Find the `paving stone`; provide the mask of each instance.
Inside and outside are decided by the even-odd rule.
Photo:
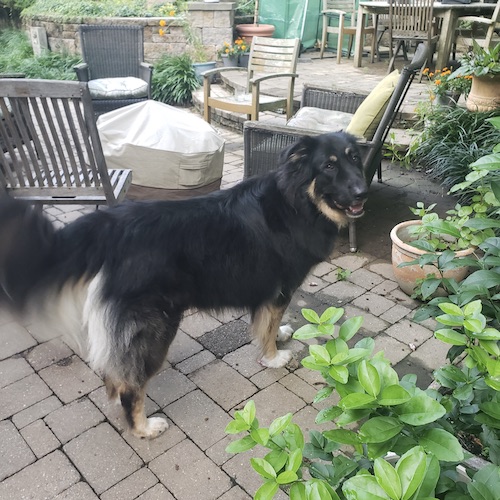
[[[138,497],[137,496],[137,500],[176,500],[165,487],[160,482],[152,488],[147,491]]]
[[[53,395],[13,415],[12,420],[16,427],[20,429],[39,419],[44,417],[53,411],[61,407],[62,405],[60,401]]]
[[[295,374],[291,373],[280,379],[279,383],[302,399],[307,403],[312,403],[313,400],[317,392],[317,389],[307,383],[302,379]]]
[[[108,423],[103,423],[80,435],[65,445],[63,449],[73,463],[95,492],[99,495],[141,467],[142,463],[141,459]]]
[[[51,431],[42,420],[38,420],[20,430],[20,432],[24,439],[38,458],[44,456],[58,448],[61,444],[54,434]]]
[[[391,280],[385,279],[381,282],[381,283],[371,289],[372,293],[375,293],[379,295],[383,295],[383,296],[387,295],[393,291],[398,287],[397,283]]]
[[[35,339],[30,335],[26,329],[15,321],[3,324],[0,328],[0,344],[2,348],[0,351],[0,360],[6,359],[13,355],[24,351],[27,349],[36,345]]]
[[[363,288],[349,282],[343,281],[339,281],[321,290],[319,294],[327,301],[333,306],[339,307],[341,305],[351,301],[367,291]]]
[[[202,345],[201,345],[187,334],[180,330],[177,333],[169,349],[167,357],[168,361],[173,365],[175,365],[180,362],[192,356],[197,353],[203,349]]]
[[[47,424],[63,445],[78,435],[102,422],[105,418],[104,416],[89,399],[83,398],[79,400],[74,401],[51,413],[44,419]]]
[[[72,485],[79,481],[80,477],[79,473],[64,454],[61,451],[57,450],[52,453],[44,457],[3,481],[0,485],[0,498],[5,499],[49,499],[64,491]]]
[[[364,333],[369,332],[375,335],[386,329],[391,324],[374,315],[357,307],[355,307],[347,304],[344,308],[345,312],[344,316],[346,320],[353,317],[361,316],[363,317],[363,321],[361,329]]]
[[[227,411],[256,392],[257,388],[249,381],[239,373],[221,360],[216,360],[189,375],[191,380],[204,392],[219,405]]]
[[[18,358],[11,358],[0,361],[0,389],[7,386],[12,383],[17,381],[33,373],[33,370],[24,358]]]
[[[413,310],[419,307],[421,303],[407,295],[398,287],[389,293],[386,297],[391,300],[398,304],[402,305],[408,308]]]
[[[126,478],[122,481],[105,492],[100,496],[101,500],[132,500],[148,490],[158,483],[158,479],[148,468],[143,467]]]
[[[319,409],[309,405],[308,405],[301,409],[293,415],[293,422],[301,427],[303,433],[307,442],[309,439],[309,431],[316,430],[321,432],[335,428],[335,426],[332,422],[328,422],[321,424],[317,424],[315,421],[319,411]],[[324,405],[324,407],[328,407],[333,405],[333,401],[328,402],[330,403]]]
[[[5,478],[14,474],[36,460],[36,458],[34,454],[15,427],[9,420],[0,422],[0,455],[2,458],[0,461],[0,481],[4,480]]]
[[[246,311],[242,310],[226,309],[220,312],[210,313],[211,316],[222,324],[224,323],[228,323],[235,320],[241,319],[247,323],[249,322],[245,319],[244,319],[247,315]]]
[[[195,499],[214,500],[231,488],[231,479],[211,461],[190,441],[186,439],[150,463],[149,467],[166,487],[172,492],[176,500],[191,500]]]
[[[397,303],[395,306],[383,313],[380,317],[380,319],[387,321],[390,323],[395,323],[399,321],[403,318],[409,315],[412,311],[406,307]]]
[[[418,360],[428,373],[430,373],[437,368],[445,365],[449,363],[446,356],[450,346],[442,342],[437,342],[434,338],[430,338],[419,346],[416,351],[411,354],[410,359],[411,362]]]
[[[390,360],[391,364],[394,366],[407,356],[411,351],[409,347],[401,342],[385,334],[381,334],[376,337],[374,353],[381,351],[384,351],[386,358]]]
[[[177,364],[175,368],[184,374],[187,375],[211,362],[216,359],[214,355],[209,351],[204,350],[191,357]]]
[[[196,388],[195,384],[191,380],[181,373],[171,368],[158,373],[148,384],[147,392],[148,396],[162,408],[175,401]]]
[[[250,378],[251,382],[253,383],[260,389],[267,387],[272,384],[280,380],[291,372],[287,368],[294,361],[292,360],[286,367],[278,368],[268,368],[264,370],[260,371],[255,375]],[[304,346],[300,343],[301,349]]]
[[[368,292],[359,297],[352,301],[352,305],[358,307],[363,310],[367,311],[376,316],[379,316],[389,309],[393,307],[395,303],[387,298]]]
[[[395,279],[392,264],[385,261],[377,260],[370,263],[365,268],[369,270],[385,278],[385,279],[394,281]]]
[[[230,459],[235,455],[235,454],[226,452],[226,447],[233,441],[242,437],[241,435],[225,435],[225,437],[207,449],[206,448],[205,453],[216,465],[221,466]]]
[[[180,329],[189,335],[194,338],[200,337],[206,333],[211,331],[221,326],[220,322],[208,314],[199,312],[201,313],[195,313],[188,316],[184,317],[180,325]]]
[[[69,357],[74,353],[61,339],[53,339],[53,340],[46,342],[35,347],[27,354],[26,358],[33,368],[38,371],[52,364]]]
[[[230,352],[231,352],[248,343],[250,339],[248,332],[248,326],[243,320],[237,320],[226,324],[225,324],[202,336],[198,340],[203,346],[214,354],[217,358],[221,358]]]
[[[245,345],[226,355],[222,360],[225,362],[244,376],[244,377],[249,378],[259,372],[264,370],[265,368],[257,362],[258,356],[258,350],[255,344],[251,343]]]
[[[363,268],[353,271],[348,277],[348,281],[360,286],[368,290],[370,290],[384,281],[382,277],[375,273]]]
[[[127,442],[142,459],[146,464],[183,440],[187,437],[177,426],[167,419],[169,426],[167,430],[159,436],[153,439],[142,439],[135,436],[130,432],[125,432],[121,435]],[[161,416],[165,417],[163,414]]]
[[[312,274],[316,276],[321,277],[327,274],[334,272],[337,268],[337,266],[336,266],[330,262],[325,261],[319,264],[312,270]]]
[[[260,391],[251,398],[254,400],[257,410],[257,415],[261,426],[268,426],[275,418],[280,417],[290,412],[294,413],[305,406],[305,402],[290,391],[278,383],[275,383],[270,386]],[[236,409],[242,409],[247,401],[245,401]]]
[[[408,345],[413,344],[414,346],[418,346],[429,339],[433,337],[433,332],[417,323],[412,322],[408,320],[402,320],[387,329],[385,334],[387,334],[403,343]]]
[[[232,488],[227,492],[220,497],[219,496],[219,500],[252,500],[252,497],[251,497],[243,490],[240,487],[236,486]]]
[[[332,264],[343,269],[346,269],[352,272],[363,267],[369,262],[369,258],[367,257],[356,254],[346,254],[331,260]]]
[[[49,386],[64,403],[68,403],[85,395],[102,385],[102,381],[80,358],[74,355],[44,369],[39,372],[39,374]]]
[[[4,309],[3,309],[1,310],[0,311],[0,326],[9,323],[14,322],[15,320],[14,316],[8,311]]]
[[[302,284],[300,288],[305,291],[309,293],[314,293],[326,287],[331,283],[315,276],[309,275],[311,276],[306,277]]]
[[[62,493],[58,495],[53,500],[98,500],[98,498],[87,483],[80,482],[72,486]]]
[[[165,408],[166,413],[182,431],[186,433],[203,451],[221,439],[225,436],[224,430],[231,419],[227,413],[214,402],[205,394],[199,390],[195,390]]]
[[[49,388],[38,375],[32,374],[1,389],[0,390],[0,420],[7,418],[24,409],[46,398],[52,394]]]

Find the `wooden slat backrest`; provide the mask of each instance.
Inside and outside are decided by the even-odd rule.
[[[351,21],[350,23],[353,27],[355,25],[356,7],[355,0],[323,0],[322,10],[334,10],[346,12],[348,14]]]
[[[412,35],[419,34],[424,35],[430,33],[433,20],[433,6],[434,0],[389,0],[389,29],[394,36],[402,36],[405,34]]]
[[[266,73],[270,74],[275,73],[295,73],[296,69],[300,46],[300,39],[276,39],[265,37],[253,37],[249,60],[248,75],[251,80],[255,73]]]
[[[104,192],[108,203],[113,203],[114,197],[94,117],[91,98],[86,84],[78,82],[22,79],[0,79],[0,110],[3,118],[0,123],[0,184],[8,189],[27,188],[33,191],[47,189],[71,196],[74,192],[82,193],[87,189],[94,195],[99,191]]]

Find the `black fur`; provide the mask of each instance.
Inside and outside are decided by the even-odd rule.
[[[56,231],[43,215],[22,202],[5,197],[0,202],[0,301],[22,310],[42,296],[46,290],[62,290],[63,286],[84,283],[87,287],[98,274],[102,277],[97,296],[106,311],[106,329],[111,348],[104,367],[98,363],[96,367],[105,377],[110,395],[121,397],[128,421],[137,434],[152,436],[154,432],[141,430],[134,412],[138,412],[145,384],[161,366],[185,310],[192,308],[217,311],[228,307],[249,310],[254,318],[266,307],[279,322],[294,292],[312,268],[331,254],[338,229],[338,221],[345,217],[344,212],[361,211],[367,188],[363,176],[360,158],[354,139],[345,133],[303,138],[282,153],[281,166],[276,172],[244,181],[232,188],[202,197],[179,201],[129,202],[87,215]],[[271,359],[277,352],[262,345],[264,353]],[[321,202],[334,214],[334,220],[322,211]]]

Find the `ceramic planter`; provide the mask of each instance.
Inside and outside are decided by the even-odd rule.
[[[237,55],[230,55],[225,54],[221,55],[222,62],[224,67],[236,67],[239,65],[238,62],[239,59]]]
[[[274,25],[264,24],[240,24],[236,26],[236,30],[239,36],[244,37],[247,43],[251,45],[252,38],[255,36],[263,36],[272,37],[275,30]]]
[[[461,94],[448,91],[447,91],[442,95],[438,95],[436,99],[436,103],[441,106],[448,107],[455,107],[459,99]]]
[[[471,89],[466,101],[466,106],[469,111],[476,112],[486,112],[500,109],[500,75],[486,75],[478,77],[473,75]]]
[[[201,85],[203,82],[203,73],[208,70],[215,69],[216,65],[216,61],[211,61],[209,62],[193,63],[193,67],[197,78]]]
[[[426,266],[422,268],[418,265],[414,265],[402,267],[398,267],[400,264],[410,262],[429,252],[418,249],[407,243],[412,239],[410,236],[409,227],[420,224],[420,220],[413,220],[400,223],[393,228],[390,234],[392,242],[392,259],[393,271],[397,282],[401,289],[408,295],[412,295],[415,289],[417,280],[425,278],[428,274],[432,274],[436,275],[436,268],[430,265]],[[445,278],[453,278],[458,282],[464,279],[467,275],[469,270],[467,266],[444,272]],[[455,252],[457,257],[464,257],[470,255],[474,252],[474,248],[467,249]]]

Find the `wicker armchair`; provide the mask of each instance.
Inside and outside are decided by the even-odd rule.
[[[74,67],[78,80],[82,82],[88,82],[96,116],[101,114],[127,105],[146,100],[151,98],[152,65],[144,62],[143,31],[142,26],[119,26],[81,25],[80,30],[80,39],[82,55],[84,62]]]
[[[279,164],[278,158],[281,151],[296,141],[302,135],[320,135],[324,131],[266,124],[261,122],[249,121],[244,123],[244,178],[269,172],[276,169]],[[382,147],[409,88],[416,74],[421,67],[427,55],[427,51],[423,44],[418,47],[412,62],[402,70],[398,82],[380,121],[371,140],[359,140],[366,180],[370,184],[376,171],[379,183],[382,179],[381,165],[382,155]],[[353,113],[367,96],[342,91],[312,87],[305,85],[303,90],[301,107],[310,106],[319,108]],[[354,220],[349,224],[349,243],[351,251],[357,251],[355,227]]]

